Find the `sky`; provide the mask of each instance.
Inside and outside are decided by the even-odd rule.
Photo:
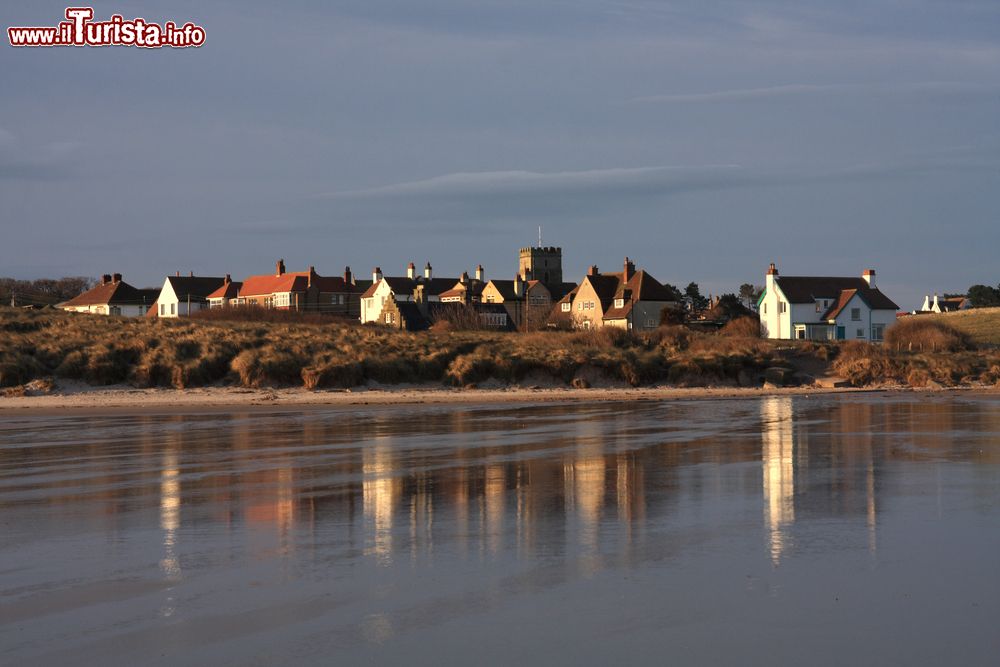
[[[855,275],[874,267],[878,285],[904,309],[918,307],[924,293],[964,291],[972,283],[1000,283],[1000,4],[992,0],[741,0],[664,2],[641,0],[370,0],[130,2],[95,3],[95,19],[141,16],[152,22],[194,22],[207,30],[204,47],[185,49],[0,47],[0,275],[29,278],[121,272],[135,286],[159,285],[173,271],[239,277],[272,271],[278,257],[293,271],[313,265],[321,275],[340,275],[347,264],[361,277],[379,265],[387,275],[403,274],[406,262],[432,262],[436,275],[453,276],[483,263],[487,278],[513,278],[519,247],[542,242],[563,247],[565,278],[579,281],[590,264],[614,272],[628,256],[664,283],[698,282],[704,294],[736,291],[745,282],[761,284],[770,261],[785,275]],[[0,7],[2,26],[57,25],[67,5],[43,0],[6,0]]]

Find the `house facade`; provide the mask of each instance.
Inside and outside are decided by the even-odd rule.
[[[442,294],[451,290],[461,281],[456,278],[438,278],[433,276],[433,271],[429,261],[426,265],[422,276],[417,276],[415,266],[411,261],[407,268],[407,273],[405,277],[384,276],[380,268],[376,266],[372,275],[372,284],[360,297],[360,319],[362,323],[372,323],[379,322],[384,307],[389,300],[400,302],[424,301],[429,302],[440,302]]]
[[[971,300],[964,296],[952,296],[940,297],[935,293],[932,298],[930,295],[926,295],[923,303],[918,312],[923,313],[936,313],[951,312],[968,309],[972,307]]]
[[[196,276],[192,273],[188,276],[180,276],[179,272],[174,276],[168,276],[165,280],[157,301],[156,316],[164,318],[170,318],[188,316],[195,312],[209,307],[208,296],[214,292],[223,285],[225,279],[221,277],[208,277]]]
[[[104,315],[129,316],[137,317],[145,315],[156,302],[160,291],[155,289],[138,289],[124,282],[120,273],[103,275],[99,284],[75,297],[58,305],[60,309],[68,311]]]
[[[866,269],[860,278],[834,277],[780,276],[773,262],[766,273],[765,288],[758,302],[758,311],[764,337],[779,339],[840,340],[850,339],[880,342],[887,328],[896,321],[898,306],[878,289],[875,282],[875,270]]]
[[[636,271],[634,263],[626,257],[622,273],[602,273],[593,265],[570,300],[560,300],[558,304],[559,312],[551,314],[550,319],[570,319],[573,327],[586,329],[610,326],[639,331],[657,329],[663,308],[680,309],[682,305],[676,295],[644,270]]]
[[[250,276],[240,283],[223,284],[219,290],[210,295],[213,307],[219,307],[223,305],[254,306],[286,310],[317,312],[353,318],[358,318],[360,308],[359,290],[354,283],[350,267],[345,267],[343,277],[320,276],[312,265],[302,272],[287,272],[283,260],[277,260],[274,274]],[[228,296],[232,291],[232,285],[238,285],[236,297]]]

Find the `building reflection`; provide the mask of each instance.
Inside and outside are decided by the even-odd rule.
[[[761,450],[765,526],[768,532],[768,548],[772,562],[777,565],[780,561],[788,539],[786,530],[795,520],[794,496],[795,492],[793,409],[791,397],[768,396],[761,400],[762,443]]]
[[[562,562],[568,570],[588,575],[618,564],[659,557],[679,544],[657,538],[696,528],[704,535],[720,535],[727,516],[744,513],[767,538],[762,554],[776,567],[788,562],[809,538],[808,529],[813,522],[834,519],[877,558],[880,519],[893,465],[952,460],[992,464],[1000,460],[1000,413],[992,404],[943,400],[811,399],[772,396],[758,401],[657,404],[540,407],[499,410],[469,408],[421,412],[417,421],[387,410],[363,418],[339,413],[262,418],[256,415],[144,417],[132,435],[114,443],[116,459],[93,443],[38,445],[30,453],[56,467],[73,451],[92,468],[59,477],[47,469],[46,505],[65,505],[77,521],[122,523],[138,509],[158,527],[155,564],[168,581],[184,576],[183,531],[204,526],[240,541],[257,558],[303,559],[318,543],[366,559],[378,567],[442,558]],[[24,453],[0,450],[0,461],[14,471]],[[116,470],[114,462],[128,459],[136,472]],[[0,497],[0,508],[16,505],[9,495]]]

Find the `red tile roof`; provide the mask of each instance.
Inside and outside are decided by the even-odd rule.
[[[233,282],[231,281],[224,284],[205,298],[210,299],[217,299],[222,298],[231,299],[237,297],[243,284],[242,282]]]

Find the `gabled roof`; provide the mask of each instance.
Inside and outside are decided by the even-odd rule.
[[[833,320],[843,311],[854,296],[858,296],[871,310],[898,310],[898,306],[886,297],[877,289],[867,287],[867,282],[864,289],[851,288],[843,290],[821,319],[826,320]]]
[[[456,278],[434,278],[428,279],[421,277],[414,279],[406,277],[393,277],[385,276],[379,281],[374,283],[364,291],[360,298],[368,298],[373,296],[379,285],[384,282],[388,285],[394,294],[412,294],[418,285],[424,286],[424,296],[438,296],[451,289],[460,281]]]
[[[159,293],[159,289],[138,289],[120,280],[100,284],[61,304],[62,307],[78,307],[96,305],[140,305],[154,303]]]
[[[577,283],[567,282],[562,283],[555,283],[547,284],[546,286],[550,293],[553,301],[558,301],[578,287]]]
[[[898,310],[898,306],[876,288],[872,288],[862,277],[822,277],[778,276],[776,282],[781,291],[791,303],[814,303],[816,299],[839,299],[841,294],[845,290],[856,290],[865,297],[866,302],[874,309]]]
[[[309,286],[310,272],[288,272],[277,274],[250,276],[243,282],[240,292],[240,296],[256,296],[280,293],[305,292]],[[328,293],[348,293],[356,291],[356,287],[344,281],[343,277],[332,277],[322,276],[312,273],[313,285],[321,292]]]
[[[492,284],[497,291],[505,301],[517,299],[514,288],[515,280],[492,280],[487,284]]]
[[[601,312],[607,312],[613,304],[615,293],[617,292],[622,279],[622,273],[610,273],[606,274],[587,275],[585,279],[590,282],[601,303]]]
[[[187,300],[189,296],[194,300],[203,300],[223,284],[226,278],[220,277],[182,276],[167,276],[167,280],[170,284],[175,294],[179,300]]]
[[[208,295],[206,299],[215,299],[224,298],[229,299],[236,298],[238,295],[243,283],[230,281],[231,282],[225,283],[216,290]]]

